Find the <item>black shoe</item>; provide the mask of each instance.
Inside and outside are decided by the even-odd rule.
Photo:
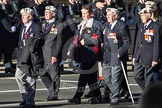
[[[102,101],[105,102],[110,102],[110,97],[108,96],[103,96]]]
[[[124,97],[125,100],[128,100],[130,96],[129,92],[126,92],[125,96]]]
[[[57,101],[58,99],[58,97],[54,97],[48,96],[47,99],[47,101]]]
[[[69,99],[68,102],[68,103],[77,104],[81,104],[81,99],[79,98],[71,98],[73,99]]]
[[[13,64],[10,66],[14,69],[16,69],[17,64]]]
[[[91,92],[87,93],[89,94],[84,95],[85,98],[94,97],[93,93]]]
[[[88,103],[93,104],[97,104],[102,102],[102,98],[100,97],[94,97],[90,99],[89,98]]]
[[[26,104],[26,101],[22,101],[22,103],[21,101],[19,105],[22,106]]]
[[[36,106],[32,104],[25,104],[21,107],[24,108],[34,108]]]
[[[111,107],[112,106],[117,105],[119,105],[119,101],[115,101],[117,102],[110,102]]]
[[[5,68],[5,73],[15,73],[16,70],[11,67],[9,68]]]

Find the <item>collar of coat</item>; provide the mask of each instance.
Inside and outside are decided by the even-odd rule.
[[[55,22],[56,18],[52,18],[52,19],[47,21],[49,24]]]
[[[88,22],[85,27],[91,28],[93,24],[94,20],[95,19],[91,18],[88,20]],[[78,25],[78,28],[79,30],[84,23],[84,20]]]
[[[26,26],[26,29],[25,34],[27,32],[31,25],[32,25],[33,21],[32,20],[28,23],[23,25]]]
[[[147,28],[152,21],[153,20],[150,20],[146,23],[144,23],[145,28]]]

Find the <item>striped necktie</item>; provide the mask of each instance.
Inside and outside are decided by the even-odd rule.
[[[148,25],[144,24],[144,30],[146,30],[147,26]]]
[[[25,39],[26,26],[23,26],[23,28],[21,40]]]
[[[46,31],[48,30],[50,26],[49,22],[46,23],[46,29],[45,27]]]

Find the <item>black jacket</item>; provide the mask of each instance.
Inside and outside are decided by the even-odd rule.
[[[43,36],[44,43],[43,48],[44,63],[46,64],[51,62],[51,58],[53,57],[57,57],[55,58],[60,59],[62,55],[60,55],[62,48],[62,42],[63,24],[59,21],[57,20],[52,23],[50,23],[48,28],[46,28],[46,25],[48,24],[44,23],[42,24]]]
[[[93,63],[97,61],[98,57],[98,50],[99,52],[98,46],[99,44],[97,43],[101,42],[102,32],[100,26],[99,27],[100,23],[99,22],[93,19],[93,22],[87,26],[86,27],[82,32],[80,35],[80,30],[82,25],[82,21],[78,26],[78,29],[75,34],[74,38],[74,42],[71,45],[69,49],[72,52],[74,49],[74,60],[81,63],[85,64],[86,63]],[[82,46],[80,42],[82,38],[83,39],[85,40],[85,45]]]
[[[43,60],[42,45],[42,36],[40,27],[36,23],[32,23],[28,30],[27,31],[24,35],[25,35],[23,39],[21,39],[22,35],[23,28],[21,29],[19,43],[18,60],[18,65],[20,68],[21,69],[29,76],[35,76],[39,75],[34,73],[37,71],[39,71],[39,68],[41,68],[43,64]]]
[[[119,65],[121,60],[125,60],[127,59],[123,58],[125,54],[127,54],[130,44],[130,36],[129,29],[125,22],[118,20],[116,24],[115,25],[111,31],[109,27],[108,28],[109,24],[107,22],[104,35],[104,51],[103,62],[106,64],[113,66]],[[120,57],[120,58],[117,57],[118,53]],[[114,37],[110,37],[110,35],[112,36]]]
[[[144,24],[141,24],[139,28],[136,41],[134,54],[133,56],[135,59],[135,63],[140,63],[144,65],[149,66],[152,64],[152,61],[157,61],[158,63],[159,59],[159,31],[160,33],[158,24],[152,21],[151,22],[147,27],[145,31],[144,28]]]

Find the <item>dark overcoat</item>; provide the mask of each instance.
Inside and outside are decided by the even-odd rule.
[[[130,45],[130,40],[131,42],[130,36],[129,29],[125,22],[118,20],[116,24],[115,25],[112,30],[109,28],[109,24],[107,22],[104,35],[104,50],[103,63],[113,66],[120,65],[120,61],[122,60],[126,61],[127,59],[125,55],[127,55],[128,50]],[[120,58],[117,57],[118,53],[120,57]]]
[[[140,63],[144,65],[149,66],[152,64],[152,61],[158,61],[159,59],[159,31],[160,33],[158,24],[152,21],[150,21],[152,22],[148,25],[146,29],[144,29],[144,24],[141,24],[139,27],[139,28],[136,41],[134,54],[133,56],[135,59],[135,63]]]

